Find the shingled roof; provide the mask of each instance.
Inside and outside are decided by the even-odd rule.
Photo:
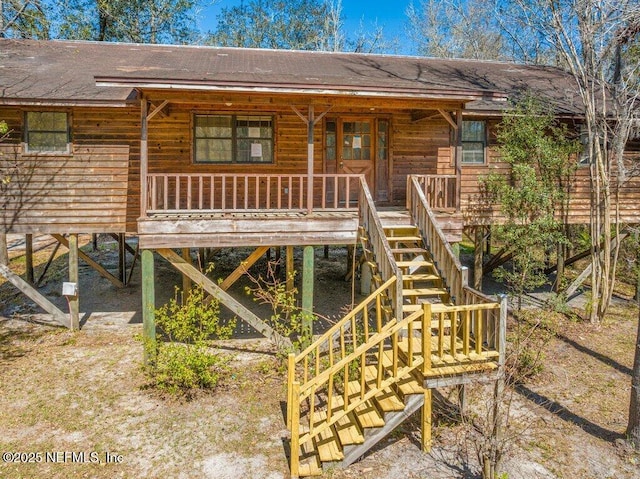
[[[0,104],[103,104],[116,106],[130,103],[136,96],[135,88],[169,88],[173,89],[289,93],[424,99],[447,98],[471,102],[468,106],[482,110],[494,110],[498,108],[496,101],[511,98],[525,90],[531,90],[538,96],[552,102],[559,114],[580,114],[574,78],[558,68],[501,62],[425,58],[419,57],[344,53],[114,43],[65,41],[43,41],[0,39]]]

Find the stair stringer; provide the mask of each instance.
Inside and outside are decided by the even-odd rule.
[[[344,459],[338,463],[338,467],[346,467],[354,463],[365,454],[374,446],[388,435],[417,411],[421,408],[424,402],[424,394],[414,394],[407,397],[405,401],[405,410],[387,413],[384,417],[385,423],[383,427],[372,429],[365,429],[365,439],[364,443],[357,445],[344,446]]]

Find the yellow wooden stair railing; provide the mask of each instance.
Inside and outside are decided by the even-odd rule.
[[[362,179],[360,197],[360,235],[367,262],[375,269],[375,291],[301,353],[289,356],[287,416],[287,425],[291,434],[291,477],[321,475],[323,463],[349,465],[415,411],[422,406],[422,445],[425,450],[430,448],[431,387],[462,384],[469,376],[494,372],[504,360],[506,311],[505,299],[499,304],[467,286],[463,269],[448,247],[441,245],[443,237],[428,208],[424,211],[423,193],[413,187],[413,215],[418,214],[418,229],[413,225],[411,231],[384,230],[366,185]],[[438,236],[427,245],[423,228]],[[445,265],[447,279],[436,266],[436,259]],[[452,304],[451,289],[459,303]],[[403,304],[405,294],[413,300]]]

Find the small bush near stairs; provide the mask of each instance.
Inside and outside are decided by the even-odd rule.
[[[155,351],[149,351],[149,356],[154,358],[144,369],[151,381],[151,386],[168,393],[189,395],[197,388],[215,388],[222,374],[227,370],[228,358],[211,350],[208,341],[216,339],[224,340],[230,338],[235,327],[235,320],[221,325],[218,302],[214,299],[207,303],[203,287],[197,286],[184,296],[176,287],[176,296],[165,305],[155,311],[156,324],[164,336],[165,341],[160,340],[153,344],[145,344],[145,348],[155,348]]]

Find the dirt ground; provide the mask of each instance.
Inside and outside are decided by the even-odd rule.
[[[84,326],[79,333],[33,322],[43,317],[8,284],[0,284],[0,451],[11,454],[0,461],[0,478],[134,477],[287,479],[286,430],[283,418],[286,378],[275,366],[271,345],[245,329],[237,331],[237,339],[217,345],[223,353],[233,357],[231,372],[216,391],[198,394],[191,402],[163,397],[148,388],[141,368],[142,346],[135,338],[140,332],[139,265],[129,286],[120,291],[87,267],[81,267],[81,308]],[[544,346],[544,370],[511,392],[510,446],[505,457],[505,478],[640,478],[640,457],[626,448],[622,439],[627,419],[631,370],[638,314],[633,302],[618,298],[604,323],[596,326],[558,316],[554,334]],[[445,402],[452,397],[450,391],[442,391],[442,406],[435,408],[434,446],[430,454],[420,453],[418,417],[406,423],[359,462],[344,470],[327,471],[324,477],[336,479],[457,478],[479,477],[473,437],[450,411]],[[329,316],[337,316],[351,301],[351,282],[345,282],[346,250],[333,248],[325,260],[321,248],[317,249],[315,306]],[[158,305],[169,298],[180,277],[161,259],[156,262]],[[66,273],[66,254],[53,264],[44,292],[65,307],[59,292]],[[84,250],[112,270],[116,268],[114,243],[103,240],[95,253],[86,245]],[[219,254],[213,260],[221,276],[233,269],[250,251]],[[477,385],[470,390],[469,404],[480,404],[487,395],[487,386]],[[25,267],[18,243],[12,251],[14,271]],[[235,288],[235,296],[256,308],[242,283]],[[36,252],[37,276],[51,248]],[[264,262],[253,269],[257,275]]]

